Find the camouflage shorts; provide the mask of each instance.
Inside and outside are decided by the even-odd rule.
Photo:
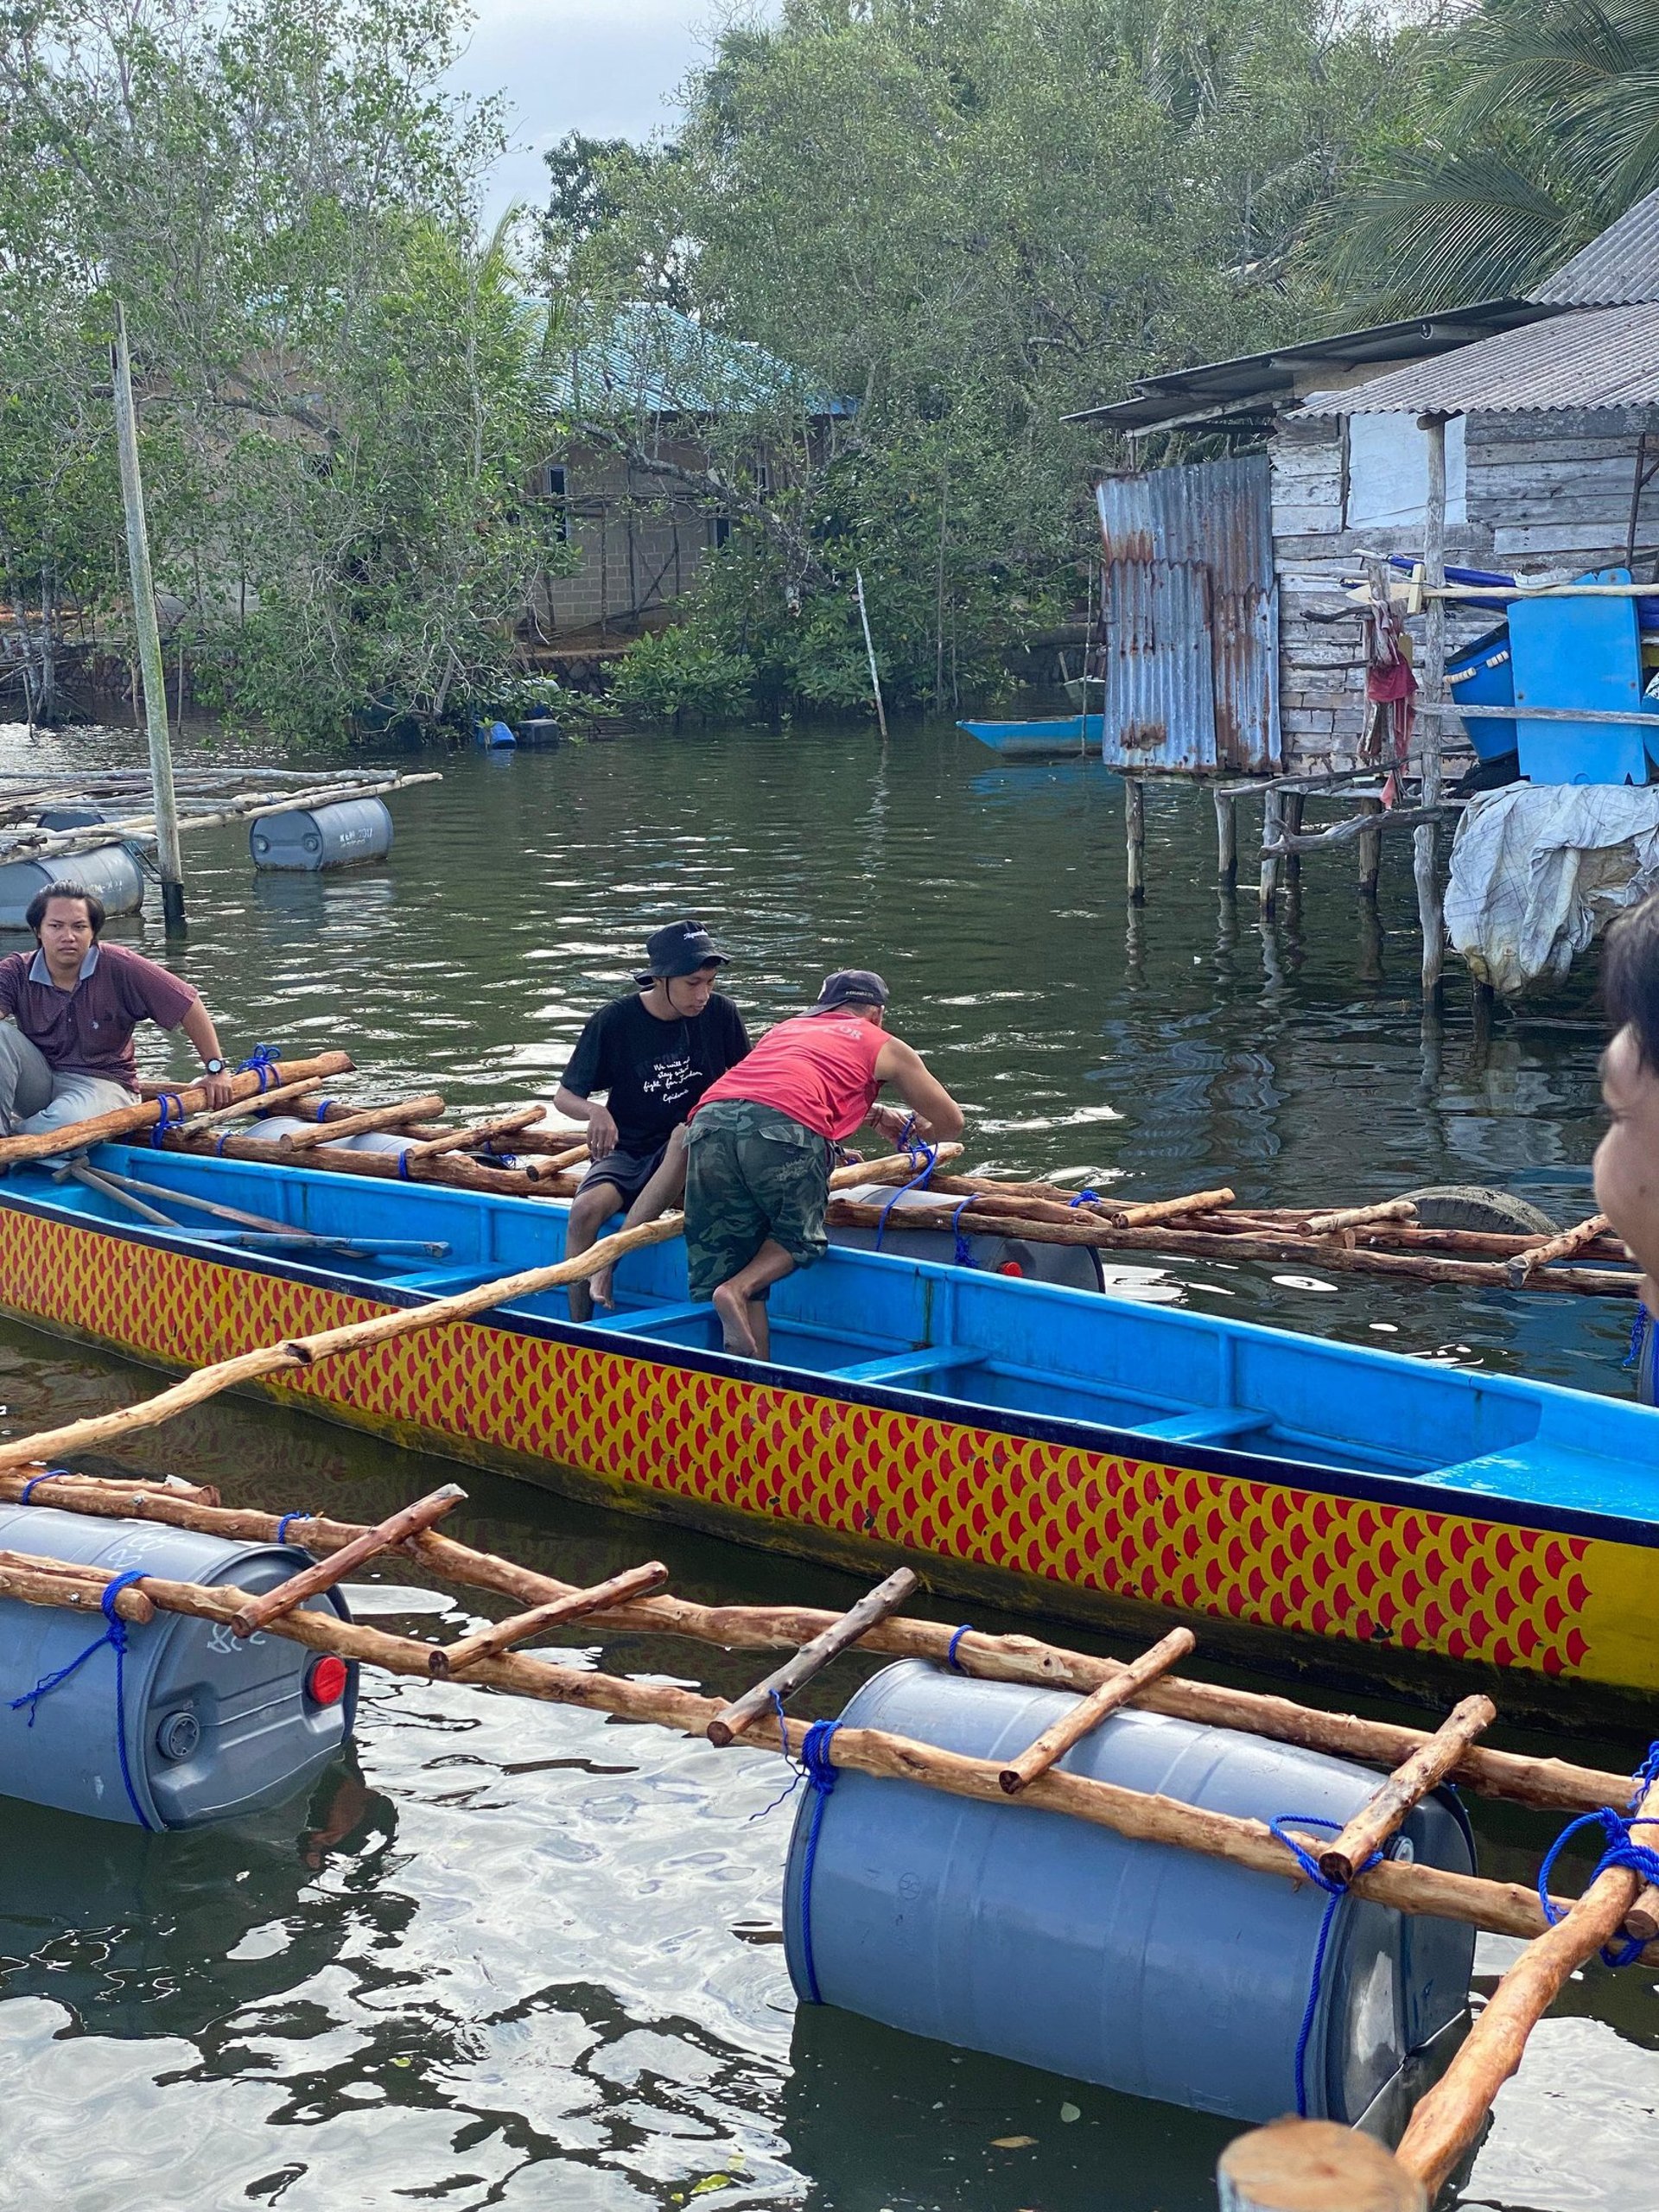
[[[721,1100],[702,1108],[689,1124],[685,1224],[690,1295],[708,1300],[715,1287],[749,1264],[768,1237],[777,1241],[799,1268],[810,1265],[828,1247],[825,1222],[831,1151],[825,1141],[778,1109],[750,1102]]]

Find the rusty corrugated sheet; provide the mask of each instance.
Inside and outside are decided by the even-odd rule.
[[[1277,701],[1277,599],[1272,558],[1269,466],[1265,454],[1105,480],[1096,487],[1104,555],[1103,661],[1107,679],[1105,746],[1108,762],[1172,770],[1217,768],[1243,773],[1264,773],[1280,766]],[[1149,570],[1164,581],[1146,589],[1130,582],[1132,569]],[[1127,626],[1123,650],[1114,632],[1119,620]]]

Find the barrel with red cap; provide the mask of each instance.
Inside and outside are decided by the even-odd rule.
[[[226,1625],[159,1611],[150,1623],[121,1623],[119,1650],[100,1616],[0,1599],[0,1791],[15,1798],[156,1830],[203,1827],[280,1802],[308,1784],[350,1736],[356,1703],[356,1667],[268,1632],[239,1639]],[[72,1562],[111,1573],[136,1573],[263,1594],[300,1571],[307,1556],[291,1546],[240,1543],[146,1522],[107,1520],[37,1505],[0,1506],[0,1548]],[[350,1618],[339,1591],[309,1599],[307,1608]]]

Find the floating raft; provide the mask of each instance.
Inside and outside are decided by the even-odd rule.
[[[689,1300],[677,1217],[631,1231],[564,1263],[565,1206],[531,1194],[560,1187],[573,1163],[533,1127],[503,1134],[521,1153],[511,1169],[455,1157],[463,1132],[392,1136],[387,1121],[436,1109],[435,1098],[313,1124],[277,1152],[228,1133],[186,1092],[159,1151],[124,1142],[149,1107],[83,1126],[86,1164],[66,1180],[28,1156],[65,1145],[65,1135],[0,1143],[0,1305],[18,1318],[162,1365],[217,1368],[155,1402],[188,1402],[233,1383],[399,1442],[760,1544],[850,1563],[914,1555],[935,1584],[1047,1614],[1141,1623],[1173,1613],[1238,1636],[1268,1630],[1346,1646],[1365,1671],[1394,1677],[1427,1654],[1531,1675],[1649,1688],[1659,1683],[1652,1601],[1659,1505],[1650,1408],[905,1254],[841,1249],[776,1288],[771,1366],[725,1355],[710,1307]],[[1543,1287],[1563,1274],[1630,1281],[1596,1224],[1480,1262],[1368,1251],[1353,1209],[1316,1249],[1502,1287]],[[1211,1228],[1232,1195],[1221,1191],[1044,1230],[1112,1249],[1185,1249],[1182,1238],[1299,1247],[1298,1226]],[[340,1055],[258,1071],[267,1100],[289,1105],[341,1071]],[[573,1325],[564,1287],[617,1257],[616,1310]],[[53,1434],[42,1450],[92,1449],[150,1416],[145,1408]],[[910,1177],[903,1159],[837,1171],[865,1185]],[[392,1154],[323,1153],[339,1141],[395,1146]]]

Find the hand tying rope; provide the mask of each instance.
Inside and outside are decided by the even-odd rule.
[[[910,1114],[897,1141],[897,1149],[906,1152],[913,1168],[919,1162],[919,1171],[894,1191],[881,1210],[874,1240],[874,1249],[881,1250],[889,1217],[903,1195],[928,1183],[937,1163],[937,1148],[914,1135],[916,1115]]]

